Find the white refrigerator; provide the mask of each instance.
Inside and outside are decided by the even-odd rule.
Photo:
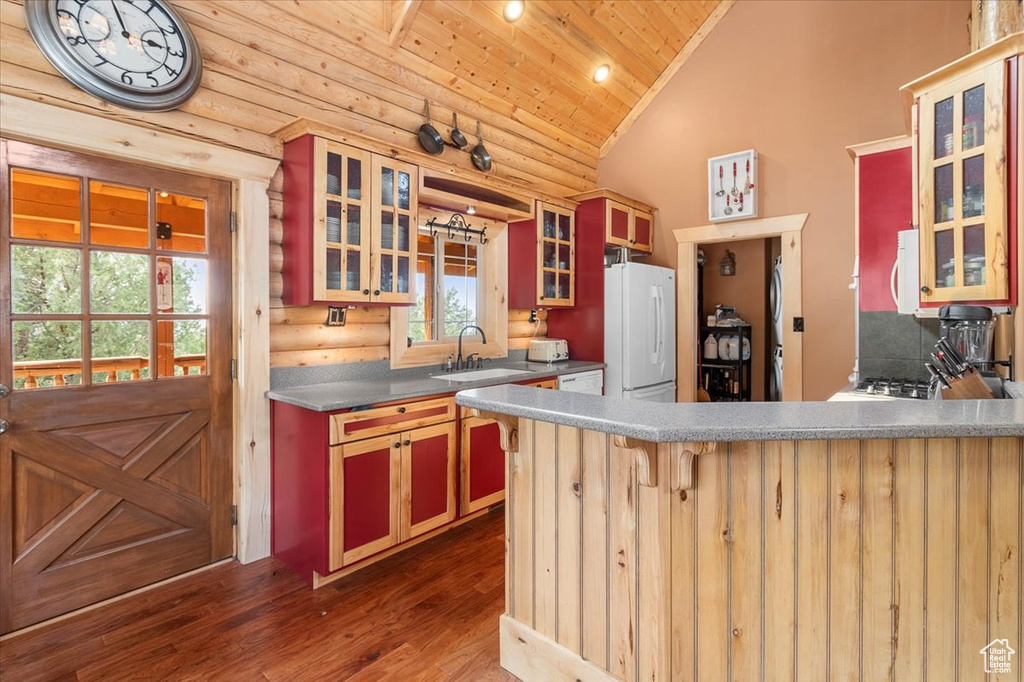
[[[673,270],[637,263],[622,263],[605,268],[605,396],[658,402],[676,402],[675,279]]]

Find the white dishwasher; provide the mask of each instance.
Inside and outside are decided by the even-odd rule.
[[[583,393],[595,395],[603,395],[603,370],[599,369],[598,370],[586,371],[577,373],[560,375],[558,378],[558,390]]]

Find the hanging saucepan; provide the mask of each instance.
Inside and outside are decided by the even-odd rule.
[[[492,167],[492,160],[484,145],[481,123],[478,120],[476,131],[478,142],[470,152],[472,161],[476,168],[484,172],[489,172]]]
[[[457,113],[453,112],[453,127],[450,135],[453,145],[459,149],[465,148],[468,144],[468,140],[459,128],[457,120]]]
[[[441,154],[444,148],[444,142],[442,136],[432,124],[430,120],[429,100],[425,100],[425,106],[427,121],[418,129],[418,139],[421,146],[425,151],[432,155],[437,155]]]

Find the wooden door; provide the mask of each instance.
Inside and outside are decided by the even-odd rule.
[[[371,253],[372,283],[372,300],[387,303],[413,303],[415,299],[415,265],[417,253],[417,206],[418,170],[416,166],[374,155],[372,160],[373,176],[373,205],[372,228],[374,243]]]
[[[495,420],[476,417],[463,417],[461,421],[461,449],[460,453],[461,471],[461,514],[466,515],[501,502],[505,499],[505,452],[501,448],[499,427]]]
[[[954,301],[1004,301],[1009,299],[1009,249],[1007,211],[1007,120],[1005,63],[999,61],[924,94],[920,99],[919,168],[919,199],[922,302],[931,303]]]
[[[405,541],[454,520],[456,515],[455,492],[456,463],[455,442],[455,422],[417,429],[402,434],[402,511],[400,540]]]
[[[0,383],[12,390],[0,403],[0,417],[10,424],[0,439],[0,633],[8,632],[198,567],[231,555],[231,250],[229,230],[230,184],[0,139]]]
[[[653,247],[653,216],[654,215],[636,210],[633,213],[632,226],[633,234],[631,238],[631,247],[640,251],[651,252]]]
[[[630,209],[628,206],[606,199],[606,244],[631,247]]]
[[[544,307],[564,306],[573,307],[575,300],[575,212],[553,205],[540,203],[538,208],[537,227],[537,257],[538,261],[537,278],[538,305]]]
[[[401,465],[401,433],[396,433],[331,447],[331,481],[330,570],[334,570],[349,565],[398,543],[399,539],[399,500]]]
[[[314,295],[317,301],[334,302],[365,302],[370,300],[370,201],[371,155],[367,152],[315,138],[314,142],[313,187],[314,194],[313,257]]]

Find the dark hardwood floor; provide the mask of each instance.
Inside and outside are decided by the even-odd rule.
[[[274,559],[243,566],[234,562],[74,617],[0,643],[0,676],[4,681],[57,680],[350,680],[410,682],[416,680],[516,680],[499,667],[497,623],[503,607],[503,508],[315,591]]]

